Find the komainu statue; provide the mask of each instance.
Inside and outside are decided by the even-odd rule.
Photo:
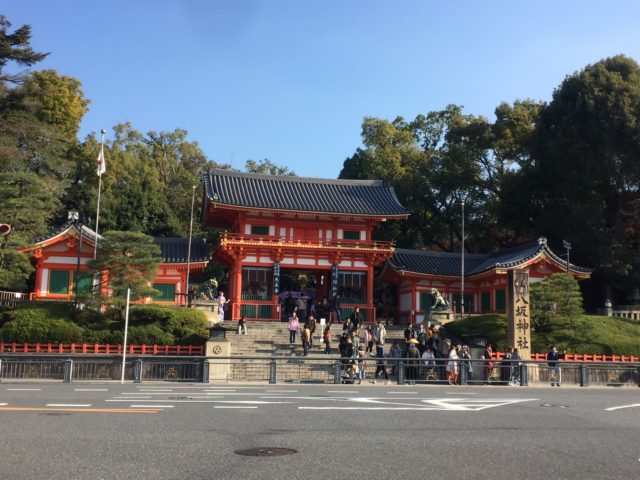
[[[449,309],[449,303],[436,288],[431,288],[430,292],[433,300],[432,306],[432,310],[440,311]]]

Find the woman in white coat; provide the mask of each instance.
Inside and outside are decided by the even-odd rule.
[[[446,366],[448,380],[450,384],[457,384],[458,380],[459,368],[459,356],[455,345],[452,345],[448,357],[447,368]]]

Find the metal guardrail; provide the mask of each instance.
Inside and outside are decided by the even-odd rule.
[[[640,386],[640,363],[616,363],[560,362],[558,367],[549,366],[547,362],[533,361],[522,362],[475,360],[456,360],[440,359],[428,360],[403,358],[399,359],[367,357],[362,363],[353,358],[317,357],[188,357],[165,356],[130,356],[125,365],[125,379],[133,382],[154,381],[203,382],[215,381],[238,382],[246,381],[276,383],[351,383],[373,381],[377,371],[379,380],[389,380],[401,385],[410,384],[502,385],[525,386],[557,383],[584,387],[591,386]],[[121,379],[122,356],[63,355],[0,354],[0,379],[53,380],[66,382],[79,381],[108,381]]]

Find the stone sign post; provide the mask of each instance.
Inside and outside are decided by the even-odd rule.
[[[509,301],[508,318],[508,344],[518,348],[523,361],[531,359],[531,322],[530,317],[531,313],[531,309],[529,293],[529,275],[527,270],[509,270],[508,275]]]

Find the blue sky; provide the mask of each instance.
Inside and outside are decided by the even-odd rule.
[[[640,62],[640,1],[543,1],[486,1],[266,0],[191,1],[159,0],[111,0],[100,2],[85,0],[0,0],[0,10],[16,27],[25,23],[33,25],[32,46],[52,54],[36,68],[52,68],[79,79],[91,104],[81,126],[80,137],[128,120],[138,131],[186,129],[210,159],[242,169],[246,160],[267,158],[302,175],[336,178],[344,161],[361,144],[360,127],[365,115],[391,119],[399,115],[408,119],[453,103],[463,105],[465,112],[490,117],[499,102],[528,98],[547,101],[565,76],[603,58],[622,53]]]

